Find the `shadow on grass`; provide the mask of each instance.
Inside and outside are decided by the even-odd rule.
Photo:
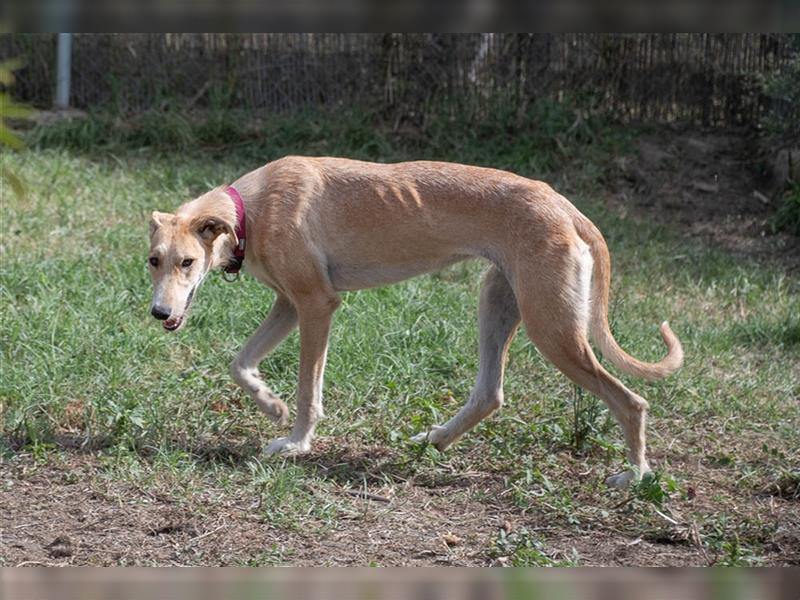
[[[800,316],[793,316],[788,322],[768,321],[756,318],[733,324],[730,329],[730,336],[735,342],[744,345],[751,345],[770,346],[781,345],[787,348],[800,345]]]
[[[78,434],[56,433],[47,439],[44,443],[59,450],[68,451],[78,454],[89,454],[112,447],[117,443],[112,436],[90,436]],[[34,441],[27,437],[16,434],[7,434],[0,436],[0,446],[4,447],[13,452],[19,452],[33,445]]]
[[[175,440],[157,446],[144,440],[138,441],[131,444],[111,435],[91,436],[84,434],[55,433],[38,443],[55,450],[81,455],[98,453],[115,447],[128,445],[142,460],[148,460],[160,454],[176,451],[190,456],[194,462],[201,464],[240,467],[252,459],[260,456],[261,445],[250,440],[223,442],[216,444],[201,444],[191,445]],[[35,441],[22,435],[0,435],[0,446],[12,452],[22,452],[30,449],[37,445]]]
[[[239,467],[244,465],[250,460],[259,456],[261,451],[261,446],[250,440],[238,443],[233,441],[216,444],[199,444],[195,445],[177,444],[166,444],[166,448],[185,452],[200,464]],[[149,448],[136,449],[140,456],[147,457],[154,455],[155,451]]]
[[[319,451],[291,459],[294,463],[310,471],[315,477],[329,481],[346,488],[359,489],[391,483],[413,483],[414,486],[428,488],[466,488],[474,485],[477,477],[481,479],[496,479],[502,476],[490,472],[474,473],[451,469],[447,463],[433,460],[430,453],[435,452],[426,446],[419,446],[406,453],[388,446],[373,445],[357,447],[330,446],[321,447]]]

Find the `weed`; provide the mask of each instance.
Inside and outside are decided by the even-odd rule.
[[[336,514],[335,508],[331,503],[321,502],[320,497],[316,497],[304,469],[285,460],[281,461],[263,462],[257,459],[251,459],[248,464],[250,475],[250,484],[258,497],[257,511],[261,514],[264,521],[274,526],[292,529],[301,527],[300,523],[308,519],[321,519],[329,522]]]
[[[513,567],[556,567],[579,566],[579,558],[574,549],[572,555],[561,559],[557,559],[547,553],[545,544],[537,538],[525,527],[509,533],[501,529],[489,553],[490,557]]]
[[[737,524],[728,514],[722,513],[709,520],[704,527],[705,534],[704,539],[714,556],[714,565],[733,567],[740,566],[757,566],[762,562],[750,546],[742,541]]]
[[[287,551],[276,543],[273,543],[270,548],[245,561],[241,561],[241,566],[252,567],[267,567],[280,566],[288,564],[291,557],[292,553]]]
[[[573,385],[573,417],[570,444],[575,452],[579,454],[586,451],[591,445],[602,447],[607,446],[605,438],[609,432],[611,423],[607,413],[602,404],[595,396],[588,394],[579,386]]]
[[[640,480],[632,487],[632,495],[636,498],[644,502],[652,504],[660,509],[669,498],[671,493],[677,492],[679,488],[676,481],[672,477],[663,475],[655,470],[644,474]]]

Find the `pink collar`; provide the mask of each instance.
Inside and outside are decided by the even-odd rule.
[[[237,217],[237,222],[235,228],[235,234],[238,239],[238,243],[233,252],[233,259],[222,269],[227,273],[235,274],[241,270],[242,264],[245,256],[246,238],[246,228],[245,209],[243,201],[238,191],[232,186],[228,186],[225,191],[234,203]]]

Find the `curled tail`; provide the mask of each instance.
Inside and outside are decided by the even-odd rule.
[[[680,368],[684,356],[681,343],[666,321],[661,324],[660,329],[661,335],[667,347],[667,354],[661,361],[653,363],[643,362],[631,356],[622,349],[614,338],[610,330],[608,319],[609,294],[611,265],[607,246],[599,230],[587,219],[582,216],[575,219],[575,227],[580,237],[589,245],[594,263],[591,282],[591,309],[589,321],[589,333],[599,347],[603,355],[622,371],[629,375],[650,380],[657,380],[670,375]]]

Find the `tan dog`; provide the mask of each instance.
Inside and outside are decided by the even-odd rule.
[[[296,420],[290,436],[273,441],[265,451],[299,453],[309,451],[316,423],[322,416],[322,385],[331,320],[340,302],[338,292],[389,284],[478,256],[492,263],[482,286],[479,314],[480,366],[476,384],[467,404],[448,422],[414,438],[444,449],[503,404],[503,373],[508,346],[521,321],[538,350],[573,381],[604,400],[623,428],[632,469],[609,478],[608,484],[622,487],[649,470],[645,455],[646,401],[609,374],[598,362],[587,340],[590,334],[605,356],[624,373],[650,379],[663,378],[678,369],[684,357],[680,342],[665,322],[660,328],[669,353],[659,363],[644,363],[623,352],[610,332],[607,317],[611,259],[600,231],[568,201],[543,183],[498,170],[438,162],[378,164],[335,158],[285,157],[247,174],[232,184],[244,201],[247,241],[244,264],[249,273],[278,293],[270,314],[238,354],[231,366],[232,376],[270,418],[285,425],[289,409],[258,376],[258,363],[299,324],[301,345]],[[211,269],[227,266],[237,245],[237,210],[230,194],[220,187],[180,207],[175,214],[152,213],[150,262],[154,287],[153,313],[170,331],[181,328],[195,289]]]

